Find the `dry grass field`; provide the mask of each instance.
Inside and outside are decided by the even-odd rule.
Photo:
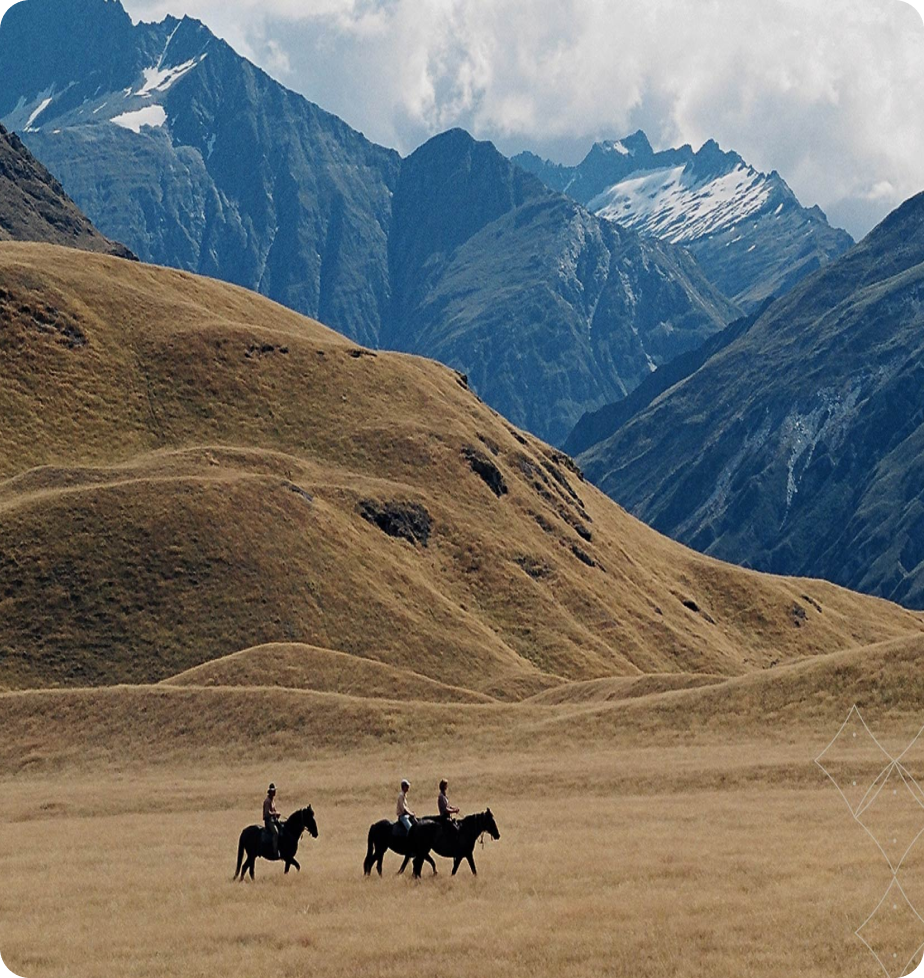
[[[813,761],[855,705],[896,754],[924,722],[924,616],[823,583],[762,576],[694,554],[641,525],[586,483],[570,460],[490,412],[454,371],[420,359],[362,350],[336,333],[237,288],[175,272],[47,246],[0,243],[0,819],[0,953],[25,978],[241,975],[364,975],[545,976],[876,976],[880,966],[853,933],[883,896],[891,875],[884,856]],[[443,774],[466,813],[491,805],[503,837],[475,851],[481,874],[397,879],[394,855],[382,880],[361,877],[368,824],[392,813],[398,778],[412,778],[416,808],[428,812]],[[239,829],[257,819],[268,780],[277,781],[283,810],[314,804],[321,838],[304,842],[300,875],[260,862],[256,883],[231,883]],[[831,769],[862,788],[882,771],[882,756],[853,748],[830,758]],[[914,930],[897,910],[867,934],[876,947],[903,950]],[[890,813],[888,783],[872,816],[912,839],[923,802]],[[924,909],[924,842],[901,870],[908,897]],[[902,760],[924,786],[924,740]]]
[[[577,684],[571,701],[487,705],[359,698],[283,688],[173,686],[9,693],[0,696],[0,817],[9,828],[0,838],[0,950],[11,969],[29,978],[189,975],[401,975],[433,968],[463,976],[623,975],[627,976],[876,976],[880,967],[854,933],[885,893],[892,876],[884,857],[813,760],[826,747],[855,702],[887,750],[898,756],[922,724],[922,641],[915,638],[699,687],[601,700]],[[414,780],[413,800],[420,813],[433,808],[438,777],[451,777],[453,798],[468,812],[492,806],[502,837],[476,849],[477,879],[464,866],[453,880],[444,860],[437,878],[396,878],[399,857],[389,854],[384,878],[363,879],[361,868],[368,824],[391,813],[396,780],[405,774]],[[314,805],[321,837],[302,840],[300,874],[259,861],[256,882],[231,882],[239,829],[258,818],[265,782],[278,781],[283,809]],[[913,952],[919,923],[898,911],[875,923],[874,946]],[[924,844],[913,849],[899,875],[910,901],[924,906]],[[874,752],[850,753],[850,741],[837,771],[871,784],[881,769]],[[889,829],[907,840],[924,825],[924,807],[899,809]],[[905,761],[924,785],[924,753],[912,752]]]
[[[766,740],[643,748],[599,747],[486,751],[477,756],[448,740],[423,749],[397,747],[314,756],[307,743],[301,759],[203,765],[191,761],[141,767],[120,765],[3,778],[0,814],[8,828],[0,838],[0,949],[8,966],[26,978],[235,975],[407,975],[433,970],[463,976],[710,976],[876,976],[879,965],[852,932],[881,899],[890,877],[882,856],[811,761],[827,730],[790,741]],[[409,770],[419,811],[432,806],[438,774],[451,774],[455,798],[469,811],[491,804],[502,836],[476,849],[477,879],[464,866],[453,880],[444,860],[437,878],[397,878],[399,856],[388,855],[383,879],[361,877],[367,825],[392,809],[395,777]],[[264,783],[271,775],[281,784],[283,805],[315,805],[321,837],[303,842],[300,874],[259,862],[256,883],[232,883],[237,832],[258,814]],[[906,922],[897,914],[878,939],[907,947]],[[924,896],[924,857],[907,874]]]

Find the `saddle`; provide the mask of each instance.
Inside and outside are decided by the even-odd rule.
[[[391,821],[391,834],[394,839],[403,839],[407,838],[408,834],[404,829],[399,820]],[[412,829],[420,820],[415,818],[411,819]]]

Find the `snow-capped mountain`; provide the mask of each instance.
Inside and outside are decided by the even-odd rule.
[[[21,0],[0,22],[0,121],[13,127],[104,234],[126,243],[143,260],[190,270],[247,287],[320,320],[362,343],[435,357],[467,374],[481,397],[514,421],[548,440],[562,441],[583,413],[624,395],[660,364],[700,344],[740,313],[707,279],[687,251],[600,219],[515,166],[492,147],[458,130],[436,137],[407,159],[368,140],[339,119],[273,80],[193,18],[134,24],[118,0]]]
[[[769,296],[782,294],[807,275],[847,250],[853,242],[846,232],[831,228],[820,208],[804,208],[779,173],[762,174],[733,152],[725,152],[711,139],[697,153],[689,146],[655,153],[642,131],[622,140],[597,143],[582,163],[575,167],[557,166],[526,152],[514,158],[519,165],[540,177],[551,187],[571,195],[601,217],[632,227],[645,235],[690,248],[713,283],[746,310],[754,308]]]

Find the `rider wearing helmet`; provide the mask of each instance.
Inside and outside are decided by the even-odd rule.
[[[279,813],[275,806],[276,787],[274,783],[270,783],[267,794],[263,804],[263,814],[264,824],[269,834],[271,850],[273,859],[279,859]]]
[[[407,805],[407,795],[411,787],[410,782],[405,779],[401,781],[400,792],[397,799],[396,808],[396,812],[399,826],[401,826],[402,834],[407,835],[411,830],[412,820],[416,818],[414,812],[409,809]]]

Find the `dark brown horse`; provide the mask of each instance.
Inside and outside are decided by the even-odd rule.
[[[385,853],[390,849],[406,857],[399,872],[402,872],[415,851],[410,847],[410,835],[399,831],[397,827],[398,823],[383,819],[371,825],[368,833],[367,844],[367,853],[363,864],[364,875],[369,876],[375,864],[378,874],[382,876],[382,865]],[[421,860],[429,863],[435,876],[438,870],[431,856],[427,855]],[[415,826],[412,825],[412,833]]]
[[[433,861],[428,853],[432,851],[442,856],[453,859],[452,875],[455,875],[463,859],[467,860],[473,874],[477,875],[473,854],[475,843],[486,832],[495,840],[501,839],[492,811],[488,809],[481,813],[470,815],[455,823],[441,818],[421,820],[412,827],[409,837],[409,848],[414,860],[414,877],[419,879],[423,861]]]
[[[248,871],[252,880],[254,879],[254,866],[257,858],[262,858],[272,861],[284,860],[286,875],[292,865],[300,872],[300,865],[295,857],[297,852],[300,839],[306,829],[313,838],[318,838],[318,829],[311,805],[295,812],[284,822],[280,825],[278,850],[279,856],[273,855],[271,842],[265,827],[257,824],[246,827],[240,835],[237,859],[237,865],[234,878],[243,881]],[[244,862],[244,852],[248,858]]]

